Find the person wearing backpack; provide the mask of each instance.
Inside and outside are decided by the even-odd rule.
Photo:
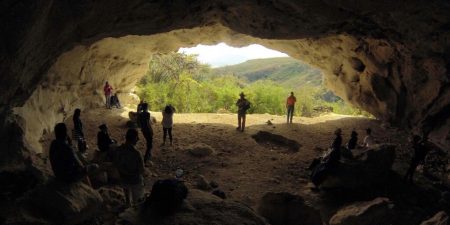
[[[239,131],[243,132],[245,128],[246,116],[246,111],[249,109],[251,104],[250,103],[246,98],[245,100],[245,96],[243,92],[241,92],[240,95],[240,99],[237,100],[236,105],[238,108],[238,128],[237,126],[236,130],[241,130]]]
[[[144,196],[144,178],[143,178],[145,171],[143,158],[141,152],[136,149],[136,145],[139,139],[138,136],[138,131],[135,129],[128,129],[126,135],[126,139],[125,143],[118,147],[116,156],[114,160],[114,164],[116,167],[119,173],[122,186],[126,199],[126,203],[128,207],[133,206],[137,204],[141,201]]]

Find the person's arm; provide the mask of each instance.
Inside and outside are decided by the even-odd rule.
[[[138,172],[140,175],[144,175],[145,171],[144,161],[141,153],[137,151],[136,152],[138,156],[137,157]]]
[[[147,113],[147,116],[146,121],[148,125],[148,127],[151,127],[151,117],[150,113]]]

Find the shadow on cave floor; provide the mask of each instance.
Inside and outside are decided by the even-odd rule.
[[[153,127],[154,131],[153,166],[149,168],[151,176],[145,179],[148,192],[152,183],[158,179],[173,177],[175,169],[182,168],[185,172],[184,179],[189,187],[194,187],[198,176],[203,175],[207,180],[216,182],[229,198],[256,208],[263,194],[267,192],[288,192],[301,195],[315,206],[320,206],[324,216],[329,218],[338,208],[350,202],[371,199],[375,197],[385,196],[392,199],[401,213],[398,224],[409,224],[399,221],[402,219],[415,218],[419,221],[434,212],[436,196],[435,190],[423,176],[419,176],[420,181],[418,185],[410,186],[403,183],[399,175],[404,173],[410,156],[406,147],[407,134],[396,129],[382,127],[380,122],[372,119],[357,117],[344,117],[335,119],[331,117],[317,118],[294,118],[294,124],[285,124],[283,116],[263,115],[249,115],[247,119],[249,125],[244,133],[235,131],[236,114],[174,114],[175,124],[173,130],[174,146],[160,146],[162,142],[162,130],[159,113],[152,113],[158,121]],[[339,127],[343,129],[343,139],[346,143],[353,128],[359,133],[359,143],[363,140],[365,128],[371,127],[378,142],[389,142],[397,145],[397,158],[391,178],[384,186],[350,193],[338,190],[316,193],[310,190],[309,173],[306,169],[313,158],[317,156],[330,145],[334,137],[332,132]],[[112,137],[123,143],[127,119],[119,115],[127,112],[118,110],[110,112],[103,109],[81,114],[91,154],[95,150],[98,127],[101,123],[107,123]],[[209,146],[214,151],[211,155],[203,157],[194,157],[186,150],[199,143]],[[280,138],[270,142],[272,149],[258,143],[251,135],[261,136],[261,131],[270,136]],[[298,144],[298,151],[288,153],[274,150],[272,146],[279,145],[281,149],[286,147],[286,139]],[[48,149],[52,136],[43,137],[43,149]],[[145,139],[141,136],[137,148],[143,151],[145,147]],[[40,167],[49,169],[48,161]],[[266,120],[272,120],[274,124],[266,125]],[[73,124],[68,123],[69,131]],[[47,158],[44,153],[41,158]]]

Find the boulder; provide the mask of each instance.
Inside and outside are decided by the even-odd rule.
[[[448,225],[449,223],[449,216],[443,211],[441,211],[439,212],[429,219],[425,221],[424,221],[419,225]]]
[[[371,201],[361,202],[354,203],[338,210],[336,214],[331,218],[329,224],[332,225],[372,225],[389,224],[392,217],[392,211],[393,205],[389,199],[380,197],[375,199]]]
[[[38,187],[34,190],[24,197],[23,204],[24,209],[34,216],[40,218],[51,221],[56,224],[63,224],[68,225],[75,224],[79,224],[92,218],[98,213],[102,206],[103,200],[100,194],[95,190],[81,182],[72,183],[72,184],[61,183],[52,179],[46,184]]]
[[[203,157],[208,156],[214,153],[215,152],[213,148],[208,145],[201,143],[196,143],[198,144],[194,144],[187,147],[186,149],[190,155],[197,157]]]
[[[237,224],[256,225],[268,225],[263,218],[259,216],[250,208],[238,202],[227,200],[223,200],[209,193],[197,190],[190,190],[187,198],[179,209],[174,214],[164,218],[160,218],[157,222],[158,225],[179,225],[184,224],[207,225],[215,224],[216,225],[233,225]],[[116,224],[142,225],[155,224],[155,219],[150,217],[151,213],[141,208],[135,209],[131,208],[120,214]]]
[[[298,225],[301,220],[303,225],[322,225],[322,221],[321,219],[319,210],[315,209],[307,204],[302,197],[297,195],[293,195],[289,193],[277,193],[269,192],[263,196],[258,209],[258,213],[267,219],[270,224],[275,225]]]
[[[98,191],[102,197],[103,198],[105,207],[109,210],[115,210],[119,209],[124,206],[126,201],[124,193],[121,187],[118,186],[114,187],[114,186],[109,187],[105,186],[100,188],[99,187]]]
[[[336,167],[327,174],[325,180],[320,185],[321,188],[337,188],[356,189],[384,183],[391,170],[395,157],[395,145],[387,144],[379,144],[365,150],[353,150],[354,155],[353,159],[342,160]]]

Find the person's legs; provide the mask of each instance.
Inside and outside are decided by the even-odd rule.
[[[111,95],[106,95],[106,106],[109,110],[111,107]]]
[[[146,152],[144,157],[144,161],[147,161],[151,159],[152,153],[151,155],[152,145],[152,135],[149,131],[143,130],[142,131],[143,135],[146,140]]]
[[[241,129],[241,124],[242,116],[239,112],[238,115],[238,125],[237,130]]]
[[[172,128],[168,128],[168,131],[170,143],[171,146],[173,144],[172,133]]]
[[[241,131],[244,131],[246,120],[246,114],[243,114],[242,117]]]
[[[290,123],[292,123],[294,111],[294,106],[290,106]]]
[[[290,111],[290,106],[287,106],[287,123],[289,123]]]
[[[406,173],[404,178],[405,180],[411,182],[412,184],[413,180],[413,176],[416,169],[418,165],[418,162],[417,162],[413,160],[410,165],[410,166],[407,171],[407,173]]]
[[[131,203],[133,207],[134,206],[138,204],[140,202],[144,195],[144,185],[142,184],[131,185],[131,195],[132,199]]]
[[[131,200],[132,202],[131,190],[129,186],[130,185],[123,185],[123,191],[125,196],[126,204],[127,207],[130,207],[132,203]]]
[[[294,110],[294,106],[288,106],[287,109],[287,123],[292,123],[292,121]]]
[[[168,128],[164,128],[163,126],[163,145],[165,145],[167,133],[168,132]]]

